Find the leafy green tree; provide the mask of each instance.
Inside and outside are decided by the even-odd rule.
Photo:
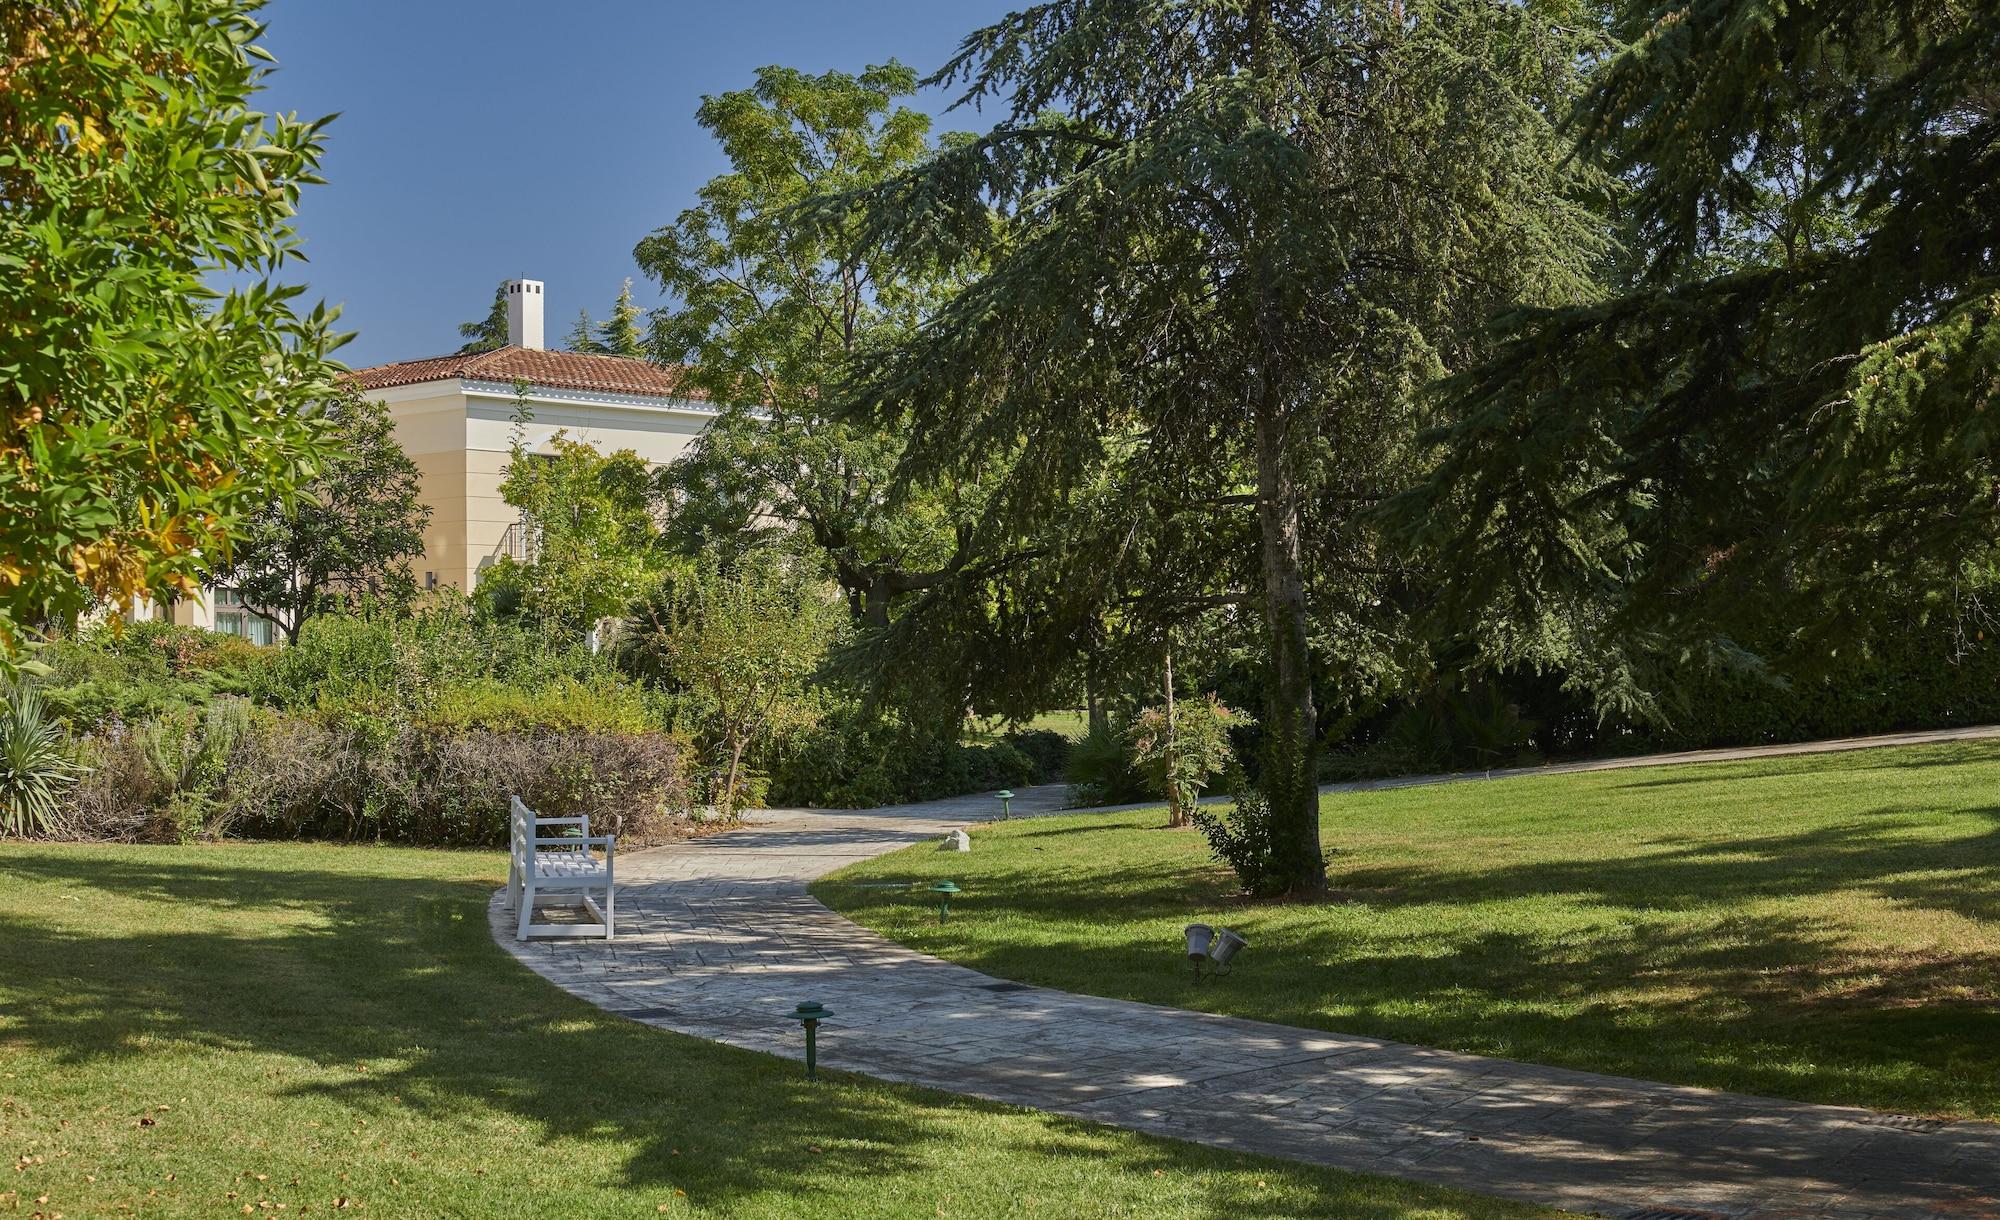
[[[195,593],[202,573],[269,495],[295,485],[309,473],[322,429],[311,407],[331,392],[331,313],[297,308],[302,289],[272,282],[299,250],[291,222],[302,188],[316,182],[325,122],[267,115],[252,108],[268,61],[251,0],[165,0],[153,5],[6,4],[0,22],[0,670],[15,665],[28,632],[70,620],[92,604],[129,608],[136,600]]]
[[[556,434],[550,455],[531,454],[516,442],[500,486],[505,501],[519,509],[531,535],[531,559],[525,564],[505,559],[483,576],[480,590],[490,598],[506,597],[530,618],[556,631],[583,633],[605,618],[622,617],[655,579],[659,559],[650,469],[631,449],[603,455],[591,445]]]
[[[495,350],[507,346],[510,338],[506,284],[504,279],[497,285],[489,312],[483,319],[461,323],[458,328],[459,334],[468,341],[458,349],[461,355]]]
[[[1779,6],[1759,0],[1699,0],[1691,6],[1633,2],[1618,6],[1621,50],[1597,78],[1574,122],[1582,153],[1629,183],[1630,277],[1607,300],[1508,318],[1510,341],[1451,385],[1456,422],[1437,478],[1397,507],[1408,528],[1456,567],[1454,614],[1478,624],[1488,649],[1504,658],[1548,664],[1550,648],[1595,661],[1580,677],[1615,706],[1649,712],[1661,687],[1696,655],[1741,660],[1741,641],[1822,662],[1928,605],[1949,601],[1971,568],[1991,568],[2000,523],[2000,265],[2000,194],[1993,189],[2000,135],[2000,9],[1966,2],[1919,7],[1877,0]],[[1536,619],[1564,624],[1557,634],[1520,629]]]
[[[651,669],[693,695],[704,735],[722,771],[712,799],[728,815],[738,811],[747,752],[767,739],[809,722],[813,714],[807,686],[839,635],[843,617],[829,585],[796,557],[766,551],[723,569],[707,563],[665,585],[631,620],[620,646]]]
[[[638,243],[636,261],[681,307],[655,310],[648,340],[655,359],[690,362],[689,380],[726,408],[666,476],[677,507],[668,531],[685,549],[734,548],[798,531],[826,553],[855,618],[886,627],[892,604],[969,558],[955,544],[964,498],[932,493],[892,503],[890,475],[902,447],[897,426],[854,423],[840,416],[841,385],[868,346],[912,327],[946,287],[946,277],[929,261],[898,262],[859,238],[861,212],[852,205],[807,226],[797,211],[802,204],[880,183],[929,154],[928,117],[897,102],[917,86],[913,71],[893,62],[855,76],[835,71],[815,76],[776,66],[760,70],[753,88],[704,98],[696,119],[718,139],[733,168],[702,187],[699,204]]]
[[[1342,639],[1346,623],[1380,598],[1384,549],[1361,513],[1397,487],[1430,412],[1423,390],[1440,372],[1472,361],[1488,314],[1515,301],[1564,302],[1588,293],[1602,231],[1546,112],[1571,97],[1589,27],[1538,5],[1437,3],[1341,5],[1273,0],[1197,0],[1168,9],[1106,0],[1059,0],[1024,10],[970,36],[939,78],[1005,115],[988,135],[955,144],[873,192],[861,244],[891,259],[986,268],[894,349],[870,361],[857,403],[869,418],[907,433],[900,474],[911,485],[984,480],[983,555],[1002,554],[1104,473],[1105,522],[1127,516],[1126,531],[1091,530],[1078,556],[1116,555],[1120,536],[1146,540],[1175,564],[1210,556],[1228,586],[1189,583],[1200,571],[1132,572],[1100,587],[1122,610],[1155,603],[1229,607],[1268,665],[1261,783],[1271,807],[1270,872],[1279,891],[1312,892],[1325,885],[1317,806],[1316,635],[1321,664],[1354,655],[1363,670],[1384,647],[1363,628]],[[1002,478],[992,471],[993,454],[1012,456]]]
[[[423,532],[432,510],[420,502],[421,473],[397,442],[387,407],[349,388],[328,407],[336,449],[297,496],[273,500],[249,524],[231,554],[231,565],[213,579],[236,588],[248,608],[278,624],[292,643],[308,618],[333,604],[366,600],[408,601],[415,587],[409,559],[423,552]]]

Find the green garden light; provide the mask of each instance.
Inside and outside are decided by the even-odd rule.
[[[1009,790],[1002,789],[995,796],[1002,804],[1002,820],[1010,820],[1010,803],[1014,794]]]
[[[801,1022],[805,1031],[807,1075],[809,1079],[816,1079],[816,1032],[819,1022],[835,1015],[816,1000],[798,1003],[792,1016]]]
[[[931,887],[932,892],[938,896],[939,910],[939,921],[942,925],[948,917],[949,903],[952,896],[960,892],[960,888],[951,880],[942,880]]]

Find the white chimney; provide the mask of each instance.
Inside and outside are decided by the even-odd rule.
[[[543,284],[539,281],[522,279],[507,281],[506,286],[509,345],[540,351],[544,347],[544,315]]]

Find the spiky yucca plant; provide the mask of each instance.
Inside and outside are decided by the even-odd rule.
[[[80,770],[67,754],[60,725],[48,714],[38,689],[27,681],[17,681],[0,689],[0,835],[19,836],[45,831],[55,815],[60,793],[77,778]]]

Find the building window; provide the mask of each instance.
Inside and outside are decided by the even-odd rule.
[[[270,645],[276,642],[277,634],[274,622],[253,612],[245,605],[239,591],[226,587],[213,590],[212,601],[214,608],[214,630],[239,637],[260,645]]]

